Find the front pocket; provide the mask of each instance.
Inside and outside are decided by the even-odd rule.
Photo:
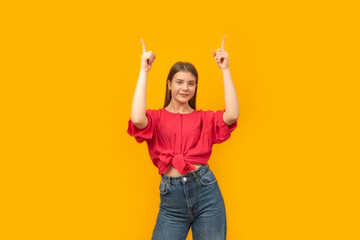
[[[214,184],[217,180],[215,176],[211,170],[209,169],[208,168],[207,172],[200,177],[199,180],[201,184],[206,186]]]

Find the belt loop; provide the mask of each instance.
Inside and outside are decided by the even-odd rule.
[[[195,172],[191,172],[197,182],[198,182],[198,177],[196,173]]]
[[[170,187],[171,185],[171,183],[170,176],[168,176],[168,181]]]

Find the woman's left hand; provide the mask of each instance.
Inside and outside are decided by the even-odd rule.
[[[222,49],[218,48],[216,54],[211,48],[211,51],[218,65],[222,71],[228,69],[229,67],[229,55],[225,50],[225,40],[226,36],[225,35],[222,41]]]

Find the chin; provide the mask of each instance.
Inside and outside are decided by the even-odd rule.
[[[189,102],[187,101],[189,100],[179,100],[178,102],[184,103],[184,104]]]
[[[192,99],[194,95],[190,95],[192,96],[188,96],[187,98],[182,98],[181,96],[177,97],[175,97],[176,101],[183,103],[187,103]],[[174,96],[173,97],[174,99]]]
[[[177,97],[177,100],[176,98],[177,102],[183,103],[187,103],[190,99],[189,100],[185,99],[178,99]]]

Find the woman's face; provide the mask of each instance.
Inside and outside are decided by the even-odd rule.
[[[172,81],[168,80],[168,87],[170,91],[171,89],[172,100],[175,100],[181,103],[188,103],[189,100],[194,96],[196,88],[196,79],[194,75],[192,73],[184,71],[178,71],[173,77]]]

